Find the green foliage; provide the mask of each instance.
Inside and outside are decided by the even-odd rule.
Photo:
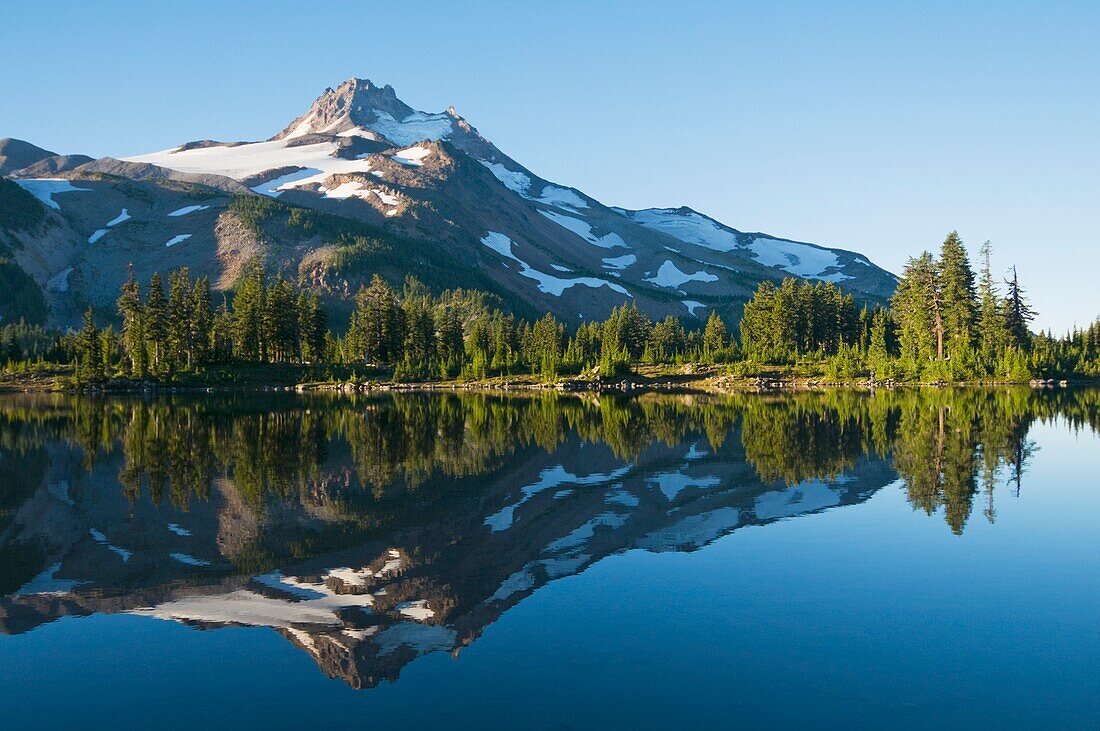
[[[835,354],[842,345],[856,343],[860,339],[859,318],[854,299],[831,283],[815,283],[788,277],[778,288],[770,281],[762,282],[744,309],[740,325],[743,351],[747,357],[773,363],[791,363],[803,356],[826,356]]]
[[[10,179],[0,177],[0,228],[11,232],[32,231],[38,229],[49,221],[45,207],[32,195]]]

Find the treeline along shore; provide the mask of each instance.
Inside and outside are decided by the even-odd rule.
[[[377,387],[426,388],[488,386],[586,389],[646,387],[720,388],[784,384],[1053,383],[1100,380],[1100,320],[1060,336],[1032,331],[1034,312],[1014,270],[1002,281],[991,272],[989,242],[980,247],[980,269],[975,273],[963,243],[953,231],[935,254],[926,252],[909,260],[888,306],[861,306],[837,284],[793,278],[763,282],[745,305],[738,323],[726,322],[714,309],[705,321],[670,317],[655,322],[629,302],[615,309],[606,320],[567,325],[549,314],[532,322],[509,313],[492,293],[470,290],[431,291],[411,275],[398,287],[377,275],[357,293],[348,327],[335,331],[319,297],[267,272],[259,259],[250,263],[230,293],[213,295],[209,281],[182,268],[140,283],[131,271],[112,313],[85,312],[81,329],[62,333],[20,322],[0,328],[0,388],[19,389],[131,390],[152,388]]]

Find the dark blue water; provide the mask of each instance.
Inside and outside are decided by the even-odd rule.
[[[256,429],[253,410],[167,406],[131,434],[140,406],[116,403],[90,415],[72,404],[51,404],[48,423],[8,408],[0,450],[8,479],[42,480],[2,503],[5,577],[23,572],[0,606],[0,705],[13,727],[304,727],[316,724],[386,727],[987,727],[1095,728],[1100,712],[1100,450],[1094,397],[1056,404],[1027,397],[1022,405],[891,396],[840,404],[821,398],[763,404],[747,398],[707,407],[681,403],[667,409],[537,404],[538,421],[526,405],[454,403],[429,417],[389,404],[272,404]],[[179,453],[211,460],[211,491],[153,499],[159,456]],[[305,474],[295,460],[272,462],[267,487],[240,487],[248,435],[270,455],[286,440],[323,446]],[[165,419],[194,431],[204,419],[212,428],[187,450],[150,438],[149,425]],[[941,496],[928,502],[922,474],[897,468],[938,462]],[[124,499],[119,472],[136,465],[146,472],[138,494]],[[456,440],[422,444],[427,420]],[[648,434],[623,437],[620,415],[648,427]],[[328,415],[320,426],[293,421],[307,412]],[[97,423],[94,449],[84,426]]]

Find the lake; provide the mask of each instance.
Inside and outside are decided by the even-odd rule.
[[[1004,388],[777,394],[504,397],[480,394],[307,396],[250,394],[139,399],[33,395],[0,397],[0,706],[10,727],[301,728],[314,725],[394,728],[795,727],[1095,728],[1100,711],[1100,390]]]

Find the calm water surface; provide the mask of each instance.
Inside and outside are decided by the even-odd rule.
[[[45,396],[0,398],[0,708],[7,727],[448,727],[904,727],[1095,728],[1100,714],[1100,392],[1026,389],[640,398],[435,396],[324,398],[246,396],[142,401]]]

